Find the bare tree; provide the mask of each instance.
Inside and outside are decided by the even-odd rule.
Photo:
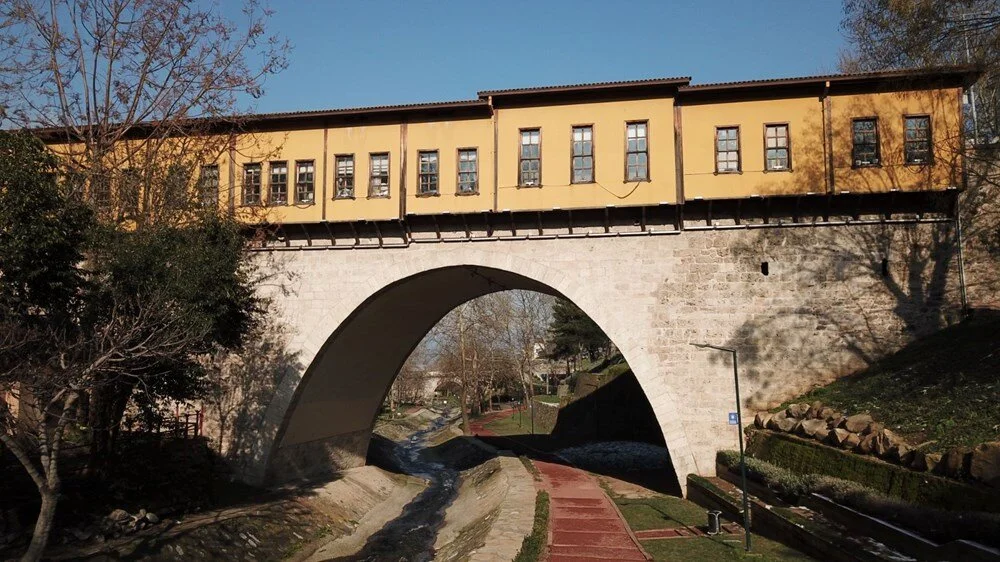
[[[422,345],[434,349],[436,367],[446,379],[454,382],[459,388],[464,428],[468,429],[469,415],[478,416],[484,408],[490,408],[498,395],[521,395],[527,398],[532,394],[532,363],[534,359],[535,344],[539,343],[548,321],[550,297],[526,291],[505,291],[479,297],[456,308],[435,326]]]
[[[965,173],[968,179],[959,210],[963,239],[961,243],[967,253],[969,288],[978,304],[995,304],[1000,281],[996,259],[1000,254],[1000,100],[1000,3],[996,0],[919,0],[904,2],[889,0],[844,0],[844,18],[842,25],[850,41],[850,50],[842,56],[842,69],[848,71],[865,71],[912,67],[964,64],[974,65],[983,71],[980,80],[970,89],[966,102],[965,143],[956,144],[965,160]]]
[[[81,187],[108,219],[137,226],[190,219],[189,209],[217,204],[217,192],[191,190],[197,165],[214,162],[227,151],[259,149],[258,142],[248,135],[240,135],[240,115],[253,107],[245,102],[261,96],[265,79],[286,67],[287,43],[265,28],[271,12],[257,0],[244,0],[241,21],[231,21],[215,6],[205,6],[185,0],[10,0],[0,7],[0,91],[0,123],[36,129],[63,158],[67,177]]]
[[[202,358],[202,362],[208,375],[208,391],[203,402],[208,413],[206,424],[214,427],[216,445],[220,455],[232,459],[239,458],[257,443],[255,438],[268,402],[284,374],[297,360],[294,354],[287,352],[287,332],[273,321],[264,321],[255,327],[246,339],[244,344],[235,350],[218,347],[215,352]]]
[[[14,390],[22,414],[14,417],[6,402],[0,403],[0,440],[15,456],[37,487],[41,501],[41,507],[29,547],[21,560],[40,560],[49,538],[62,484],[59,462],[67,428],[72,423],[78,423],[75,405],[82,396],[119,379],[136,377],[138,371],[155,369],[180,354],[200,338],[169,302],[147,300],[141,303],[130,303],[125,314],[117,306],[88,333],[33,327],[25,322],[10,322],[3,326],[0,344],[0,387]]]

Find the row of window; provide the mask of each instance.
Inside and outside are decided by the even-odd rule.
[[[626,123],[626,156],[625,175],[626,181],[644,181],[649,179],[648,166],[647,123],[643,121]],[[593,144],[593,126],[572,127],[572,183],[593,183],[595,162]],[[541,185],[541,129],[521,129],[518,184],[527,187]],[[436,149],[417,152],[417,195],[439,195],[439,153]],[[457,168],[457,195],[469,195],[478,193],[478,151],[474,148],[458,149]],[[390,192],[389,153],[369,153],[368,198],[388,197]],[[335,155],[335,199],[350,199],[356,196],[355,157],[352,153]],[[268,164],[267,202],[271,205],[284,205],[290,203],[288,187],[288,162],[274,161]],[[294,204],[309,204],[315,201],[314,176],[314,161],[295,161],[295,181]],[[243,205],[258,205],[263,203],[263,163],[249,163],[243,165]],[[218,166],[212,165],[202,167],[202,194],[218,188]]]
[[[369,153],[368,198],[388,198],[390,191],[390,153]],[[464,195],[478,193],[478,152],[476,148],[459,149],[457,171],[458,193]],[[439,189],[439,160],[438,151],[418,151],[418,194],[425,195],[437,194]],[[271,205],[284,205],[290,203],[288,187],[288,163],[284,161],[273,161],[268,164],[267,202]],[[335,155],[335,199],[350,199],[355,197],[355,157],[352,153]],[[315,172],[314,161],[295,161],[295,181],[294,204],[312,204],[315,200]],[[243,165],[243,205],[259,205],[263,203],[263,163],[249,163]],[[203,194],[218,188],[218,165],[202,166],[201,186]]]
[[[626,122],[625,139],[625,181],[648,181],[648,123],[644,121]],[[594,133],[592,125],[572,126],[571,133],[571,183],[593,183],[595,176]],[[524,187],[541,186],[541,128],[520,129],[520,143],[518,185]]]
[[[852,125],[852,167],[881,167],[881,155],[878,120],[874,117],[853,118]],[[932,159],[930,116],[905,116],[904,121],[904,162],[909,165],[930,164]],[[764,153],[765,171],[791,171],[791,154],[788,123],[765,125],[764,142]],[[715,151],[716,157],[716,173],[737,173],[742,171],[740,139],[740,128],[735,126],[716,127]]]
[[[309,204],[315,202],[315,166],[313,160],[295,161],[293,201],[289,197],[288,161],[273,161],[268,164],[267,202],[272,205]],[[648,124],[644,121],[626,123],[624,181],[649,181]],[[855,118],[852,123],[852,162],[855,167],[881,166],[881,158],[878,119],[873,117]],[[593,183],[595,176],[594,131],[592,125],[572,126],[571,183]],[[541,186],[541,128],[520,129],[518,185],[524,187]],[[905,116],[904,160],[906,164],[930,164],[932,154],[929,116]],[[789,124],[765,124],[764,133],[764,161],[766,172],[791,171],[791,153]],[[737,173],[742,171],[740,128],[736,126],[716,127],[715,149],[716,173]],[[417,152],[417,195],[439,195],[439,154],[436,149]],[[478,190],[478,151],[474,148],[458,149],[457,170],[457,193],[461,195],[477,194]],[[390,192],[389,153],[369,153],[368,198],[388,197]],[[351,154],[335,155],[335,199],[348,199],[356,197],[355,156]],[[263,163],[248,163],[243,166],[243,205],[263,204]],[[202,167],[200,180],[201,192],[207,203],[216,200],[219,184],[219,167],[212,165]]]

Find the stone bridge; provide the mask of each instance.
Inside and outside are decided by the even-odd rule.
[[[923,331],[935,329],[956,318],[960,310],[953,222],[945,216],[908,215],[900,218],[881,213],[865,217],[759,221],[755,224],[705,219],[674,228],[619,232],[613,224],[590,233],[553,235],[541,225],[529,235],[502,237],[493,232],[450,239],[419,240],[414,233],[401,234],[401,243],[387,244],[380,233],[379,244],[367,249],[315,244],[315,237],[302,236],[265,249],[260,258],[288,279],[282,290],[269,286],[282,322],[288,327],[296,363],[288,368],[262,418],[255,444],[242,460],[243,478],[254,483],[279,482],[363,464],[378,409],[405,359],[436,322],[457,305],[490,292],[512,289],[532,290],[566,298],[580,307],[606,332],[630,364],[657,417],[681,487],[688,473],[714,475],[716,450],[736,447],[737,429],[726,420],[735,402],[728,356],[689,345],[701,342],[734,347],[740,351],[741,383],[746,409],[771,407],[810,388],[865,366]]]

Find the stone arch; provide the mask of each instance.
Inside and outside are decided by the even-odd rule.
[[[680,403],[657,369],[661,365],[631,317],[603,299],[601,292],[542,262],[501,252],[473,250],[467,247],[460,252],[442,252],[411,259],[401,252],[392,261],[392,267],[373,268],[366,283],[330,299],[320,314],[311,313],[308,321],[298,317],[300,332],[297,344],[301,368],[288,370],[267,408],[254,458],[245,465],[244,479],[254,483],[279,482],[312,475],[320,468],[346,468],[363,464],[378,408],[406,357],[438,320],[455,307],[478,296],[505,289],[533,290],[567,298],[589,315],[612,339],[632,368],[658,419],[679,482],[684,489],[685,475],[697,471],[694,456],[677,412]]]

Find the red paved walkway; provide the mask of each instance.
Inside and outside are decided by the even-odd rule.
[[[581,470],[567,466],[538,461],[533,462],[543,476],[543,488],[551,495],[548,552],[548,562],[566,562],[586,560],[646,561],[647,557],[630,534],[627,525],[614,505],[601,488],[596,478]]]
[[[494,432],[486,428],[485,425],[502,417],[510,417],[517,411],[509,407],[508,409],[501,410],[487,413],[476,419],[469,421],[472,435],[493,436],[497,435]]]

